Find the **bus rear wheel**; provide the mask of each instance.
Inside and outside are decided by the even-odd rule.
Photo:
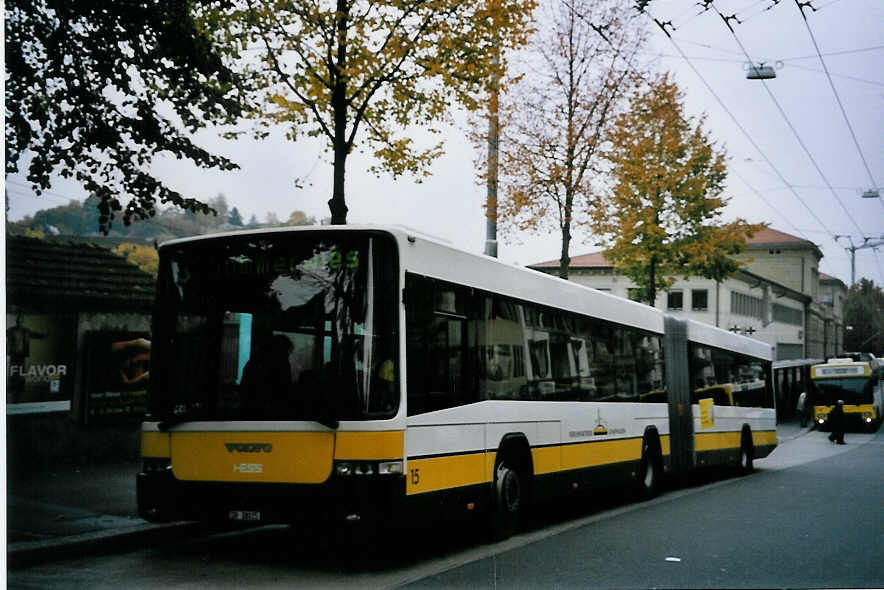
[[[655,496],[659,493],[660,483],[660,466],[661,462],[656,447],[646,440],[643,443],[641,463],[636,478],[637,490],[640,497],[645,498],[651,498]]]
[[[517,527],[523,508],[523,483],[518,471],[501,462],[497,467],[493,489],[493,503],[491,519],[491,533],[493,541],[499,541],[510,537]]]

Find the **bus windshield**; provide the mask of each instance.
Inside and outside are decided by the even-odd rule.
[[[162,249],[157,310],[155,314],[151,395],[151,410],[155,417],[165,421],[204,420],[313,420],[334,426],[338,421],[392,417],[398,408],[398,374],[396,348],[396,253],[392,239],[380,233],[339,234],[332,232],[288,232],[244,236],[240,239],[207,240],[168,246]]]
[[[875,379],[867,377],[852,377],[850,378],[824,379],[815,379],[811,381],[814,405],[834,405],[839,400],[843,400],[846,405],[858,405],[872,403]]]

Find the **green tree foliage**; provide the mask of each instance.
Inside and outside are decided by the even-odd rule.
[[[208,212],[209,206],[174,190],[152,175],[150,164],[161,151],[207,168],[234,169],[237,165],[194,144],[187,134],[214,122],[232,122],[242,115],[235,75],[224,66],[209,37],[197,26],[191,10],[223,9],[230,4],[227,0],[192,0],[114,1],[8,0],[5,4],[5,102],[6,174],[15,173],[24,164],[23,154],[28,153],[27,176],[37,194],[50,187],[53,174],[78,180],[86,190],[97,196],[100,229],[106,232],[121,211],[124,224],[155,215],[157,202],[173,204],[188,210]]]
[[[863,278],[859,282],[852,285],[849,290],[845,301],[844,314],[844,322],[847,327],[844,334],[844,345],[845,351],[870,352],[877,356],[884,356],[884,291],[871,280]]]
[[[242,73],[253,93],[253,117],[265,125],[284,125],[292,141],[302,134],[326,137],[334,158],[333,194],[329,204],[333,224],[346,224],[345,174],[347,157],[358,144],[369,147],[379,164],[372,171],[386,170],[395,178],[406,172],[419,177],[427,175],[430,163],[443,152],[441,142],[427,147],[417,146],[407,131],[419,125],[434,133],[456,100],[472,109],[480,107],[475,98],[486,87],[493,67],[490,46],[514,47],[524,43],[524,31],[534,5],[530,0],[491,0],[468,2],[461,0],[347,0],[299,2],[282,2],[275,0],[240,1],[231,6],[203,12],[203,24],[225,48],[233,68]]]
[[[118,225],[109,228],[106,235],[113,237],[124,237],[133,239],[162,241],[175,238],[228,230],[242,227],[242,217],[235,207],[225,216],[220,215],[229,209],[225,195],[219,195],[208,203],[218,213],[214,215],[201,215],[171,207],[162,208],[151,218],[128,226]],[[12,234],[22,235],[37,232],[46,236],[60,235],[69,236],[98,236],[98,197],[93,195],[83,203],[72,201],[66,205],[40,211],[19,221],[6,223],[7,231]],[[275,213],[270,213],[270,218],[276,220],[274,225],[299,225],[316,224],[316,219],[296,210],[287,223],[281,224]],[[239,227],[232,223],[235,213],[239,218]],[[258,223],[253,215],[253,227],[267,226]]]
[[[100,200],[96,197],[90,197],[83,203],[72,199],[68,204],[44,210],[37,211],[33,216],[29,216],[19,222],[11,222],[8,226],[12,233],[20,233],[24,230],[29,229],[42,232],[46,234],[79,235],[85,236],[98,234],[98,221],[99,213],[97,207]]]
[[[239,211],[236,207],[233,207],[230,212],[229,219],[229,223],[233,226],[239,227],[243,226],[243,220],[241,215]]]
[[[631,95],[629,109],[618,116],[613,130],[608,138],[612,147],[609,157],[613,168],[614,188],[601,199],[592,219],[592,226],[606,248],[605,256],[617,270],[631,278],[646,296],[642,298],[653,306],[658,291],[668,289],[679,275],[685,277],[697,275],[720,281],[736,271],[741,264],[733,257],[744,249],[746,238],[763,228],[765,224],[750,224],[741,219],[728,223],[721,223],[722,212],[728,200],[722,196],[727,172],[725,151],[716,147],[702,129],[703,120],[696,121],[684,114],[681,91],[665,73]]]

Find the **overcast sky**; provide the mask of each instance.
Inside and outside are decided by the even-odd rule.
[[[816,12],[806,9],[808,22],[837,92],[836,98],[795,0],[716,0],[715,7],[725,16],[736,15],[733,35],[713,8],[703,13],[695,0],[651,0],[648,11],[661,22],[672,21],[671,40],[647,19],[652,31],[650,48],[644,57],[661,70],[671,70],[685,94],[689,114],[708,114],[707,132],[726,147],[730,159],[727,195],[732,198],[727,217],[742,217],[815,242],[825,254],[819,270],[850,283],[849,240],[836,235],[850,236],[857,247],[865,237],[884,238],[884,199],[862,199],[863,192],[880,185],[884,169],[884,4],[881,0],[813,0]],[[247,218],[255,213],[262,222],[269,211],[284,219],[295,209],[320,218],[329,216],[326,203],[331,194],[331,155],[323,152],[323,144],[312,141],[287,142],[280,133],[263,142],[220,140],[212,131],[199,134],[199,143],[233,158],[242,168],[232,173],[205,171],[173,161],[156,161],[155,170],[181,192],[206,200],[221,194]],[[453,125],[448,135],[446,155],[433,166],[433,176],[419,184],[410,179],[376,178],[366,172],[370,161],[358,152],[348,159],[347,194],[350,223],[403,224],[441,237],[465,249],[482,252],[485,238],[484,187],[476,185],[473,164],[475,155],[460,126]],[[34,197],[21,175],[7,177],[11,220],[87,195],[74,183],[59,181],[41,197]],[[499,256],[506,261],[527,264],[559,258],[560,235],[500,236]],[[856,250],[856,275],[884,285],[884,247]],[[765,82],[746,79],[746,51],[753,61],[776,66],[776,78]],[[598,250],[587,235],[572,242],[571,256]],[[307,178],[303,189],[295,189],[295,177]]]

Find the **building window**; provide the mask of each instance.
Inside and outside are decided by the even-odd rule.
[[[763,319],[764,317],[764,302],[763,298],[737,292],[731,292],[731,313],[738,315]]]
[[[683,292],[680,290],[675,290],[668,293],[667,298],[667,308],[670,310],[683,310]]]
[[[692,289],[692,311],[706,311],[708,308],[708,289]]]
[[[776,360],[783,360],[800,359],[803,355],[803,345],[799,343],[798,344],[792,343],[777,343],[775,348]]]
[[[799,326],[803,326],[803,315],[802,310],[788,307],[780,304],[773,304],[773,320],[777,322],[785,323]]]

